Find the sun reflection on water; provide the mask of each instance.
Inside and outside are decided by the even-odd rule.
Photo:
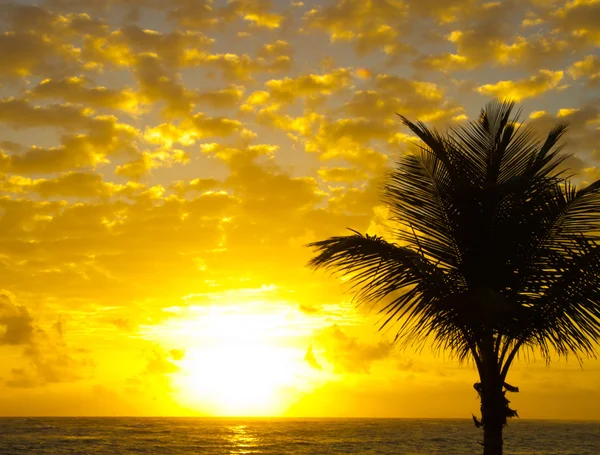
[[[246,425],[232,425],[228,427],[229,436],[228,440],[233,446],[230,450],[229,454],[243,454],[258,453],[258,439],[253,435],[248,432]]]

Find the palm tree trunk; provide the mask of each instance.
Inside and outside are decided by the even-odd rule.
[[[506,400],[503,393],[499,375],[498,374],[497,380],[486,383],[482,383],[481,400],[482,422],[484,433],[484,439],[483,444],[484,448],[483,455],[502,455],[503,451],[503,441],[502,434],[504,425],[506,421]]]
[[[483,455],[502,455],[503,451],[503,444],[502,433],[504,425],[506,422],[506,406],[507,402],[503,390],[503,382],[497,354],[494,349],[494,340],[492,336],[484,338],[483,349],[483,359],[479,373],[481,382],[479,391],[481,403],[481,408],[482,418],[481,422],[484,432],[484,439],[483,443],[484,449]]]
[[[485,425],[484,428],[484,443],[483,441],[484,448],[483,455],[502,455],[503,451],[503,442],[502,437],[503,425]]]

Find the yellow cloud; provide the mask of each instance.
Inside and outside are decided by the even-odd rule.
[[[140,94],[144,102],[151,104],[160,101],[166,102],[166,107],[164,113],[169,117],[177,117],[189,115],[194,106],[195,93],[185,88],[180,78],[175,74],[169,74],[156,54],[145,53],[137,56],[135,63],[135,72],[140,88]]]
[[[223,117],[211,117],[201,113],[191,116],[189,123],[190,129],[193,128],[194,133],[200,138],[215,137],[226,137],[240,131],[242,127],[241,122]]]
[[[67,104],[52,104],[45,106],[39,106],[33,105],[23,99],[9,98],[0,99],[0,122],[4,123],[14,128],[55,127],[59,127],[67,129],[89,128],[94,122],[88,109]]]
[[[318,133],[317,138],[323,137],[330,141],[348,140],[357,143],[364,143],[372,140],[379,139],[386,140],[392,130],[389,126],[381,122],[363,118],[346,118],[336,120],[330,123],[326,122],[322,123]]]
[[[588,43],[597,46],[600,44],[600,28],[598,25],[598,19],[600,16],[600,1],[596,0],[572,0],[565,3],[552,14],[553,18],[558,24],[563,32],[569,34],[576,39],[583,39]]]
[[[264,73],[279,72],[291,69],[292,62],[290,56],[284,55],[279,55],[272,59],[268,60],[262,57],[254,59],[246,54],[239,55],[232,53],[228,53],[212,54],[195,50],[189,50],[185,52],[184,61],[184,66],[193,67],[204,66],[221,70],[224,76],[227,80],[238,81],[250,81],[255,73]]]
[[[354,182],[358,180],[362,180],[366,178],[366,173],[361,170],[356,168],[338,167],[332,168],[321,168],[318,170],[318,174],[321,179],[325,181],[332,182]]]
[[[219,186],[220,182],[213,178],[197,178],[188,182],[181,180],[175,182],[170,186],[177,194],[181,196],[189,192],[196,192],[203,193],[207,191],[212,190]]]
[[[213,7],[213,0],[199,0],[192,2],[182,2],[179,4],[168,13],[169,18],[176,21],[179,26],[186,28],[203,30],[217,26],[222,21],[222,17],[220,17]]]
[[[281,114],[274,110],[267,108],[259,110],[256,117],[258,123],[271,126],[275,128],[300,134],[304,136],[311,136],[314,131],[315,125],[322,120],[323,116],[315,112],[308,112],[304,115],[294,117],[288,114]]]
[[[352,74],[350,70],[345,68],[341,68],[329,73],[319,75],[313,74],[303,75],[296,78],[272,79],[264,84],[273,98],[282,102],[291,103],[298,97],[315,95],[319,94],[326,95],[339,91],[349,86],[352,82]]]
[[[250,106],[251,109],[254,106],[264,105],[269,101],[270,97],[269,92],[265,91],[255,91],[247,98],[244,104]]]
[[[341,330],[339,326],[334,325],[322,330],[316,338],[317,343],[323,357],[327,362],[331,364],[335,372],[358,373],[369,373],[373,363],[384,359],[393,355],[393,348],[390,343],[381,341],[375,345],[363,344],[356,338],[348,335]]]
[[[280,27],[283,20],[283,16],[279,14],[271,12],[272,5],[269,0],[231,0],[226,6],[216,11],[217,15],[223,20],[228,21],[236,17],[239,17],[246,21],[251,22],[253,26],[271,29],[275,29]]]
[[[547,112],[543,111],[534,111],[530,113],[529,118],[531,119],[535,119],[543,117],[547,115]]]
[[[385,24],[380,25],[380,26],[360,32],[356,35],[355,50],[358,56],[369,54],[379,49],[390,49],[395,45],[398,33],[392,26]]]
[[[199,94],[195,96],[195,100],[201,109],[205,105],[220,109],[225,108],[230,108],[235,107],[242,97],[244,93],[244,87],[239,85],[229,85],[227,88],[216,91],[199,93]]]
[[[456,51],[422,56],[413,63],[417,68],[434,71],[450,72],[475,68],[485,64],[495,64],[519,66],[532,69],[536,69],[558,65],[575,49],[581,49],[583,40],[574,36],[566,36],[562,33],[552,33],[544,34],[531,31],[529,35],[516,34],[514,28],[505,25],[509,22],[521,17],[534,17],[537,12],[524,8],[523,4],[507,2],[475,2],[467,1],[463,3],[471,3],[470,7],[457,16],[454,28],[444,36],[448,41],[456,46]],[[424,7],[423,2],[419,2],[419,8]],[[539,10],[539,14],[546,14]]]
[[[247,13],[243,15],[244,20],[252,22],[255,25],[259,27],[263,27],[271,29],[279,28],[282,22],[283,18],[280,14],[266,13]]]
[[[415,3],[411,3],[410,8],[411,13],[422,18],[432,18],[442,25],[455,22],[467,13],[475,10],[481,3],[475,0],[422,0]],[[498,2],[485,2],[484,4],[492,4]]]
[[[225,144],[213,143],[206,143],[201,145],[201,150],[207,154],[215,157],[223,161],[231,163],[232,160],[245,161],[249,161],[261,156],[271,157],[276,153],[279,148],[277,145],[261,144],[250,145],[242,148],[233,146],[229,146]]]
[[[268,43],[263,45],[257,54],[261,57],[278,56],[291,56],[292,52],[292,47],[288,41],[282,40],[278,40],[273,43]]]
[[[304,310],[300,330],[307,337],[288,341],[312,382],[319,385],[335,377],[340,387],[324,387],[318,403],[313,395],[292,397],[313,412],[338,413],[344,396],[353,404],[340,412],[402,413],[380,384],[395,383],[414,394],[408,375],[415,375],[425,395],[444,389],[426,361],[418,360],[424,371],[400,371],[399,360],[378,337],[356,324],[364,319],[340,294],[338,284],[305,270],[308,242],[346,233],[346,227],[389,236],[386,211],[379,203],[382,175],[415,139],[396,116],[397,112],[444,130],[477,108],[468,94],[480,88],[529,94],[563,86],[565,79],[538,68],[561,69],[578,82],[567,88],[570,101],[563,106],[545,99],[527,122],[544,132],[559,120],[570,122],[566,150],[577,155],[565,163],[587,182],[599,174],[592,160],[600,157],[600,113],[596,105],[577,102],[586,83],[597,81],[595,2],[552,0],[511,1],[447,0],[307,0],[45,0],[37,6],[0,3],[0,77],[2,81],[0,161],[0,269],[5,285],[19,295],[19,303],[0,300],[0,343],[11,361],[0,367],[0,407],[7,413],[35,414],[48,408],[76,415],[83,401],[90,413],[175,415],[197,405],[179,394],[169,377],[179,374],[183,362],[192,358],[190,347],[172,321],[192,323],[210,305],[234,312],[247,299],[260,299],[270,311]],[[524,72],[523,80],[511,80],[502,73],[486,87],[479,71],[469,71],[485,65],[502,70],[509,65]],[[382,400],[380,406],[358,396],[350,381]],[[438,72],[465,71],[458,82]],[[48,383],[77,381],[56,391]],[[347,52],[355,54],[351,68],[337,68],[348,63]],[[10,343],[3,337],[7,321],[11,324]],[[209,295],[215,298],[194,300],[190,295]],[[70,345],[89,348],[89,355]]]
[[[46,79],[31,90],[27,92],[27,96],[36,99],[50,98],[51,99],[61,99],[71,103],[81,104],[85,107],[91,107],[121,110],[134,113],[138,112],[138,98],[135,93],[131,89],[119,90],[115,90],[104,87],[87,87],[91,81],[84,77],[71,77],[57,80]]]
[[[85,14],[68,14],[63,17],[38,6],[9,4],[0,5],[0,17],[9,25],[0,34],[0,76],[6,79],[15,77],[20,78],[41,72],[60,72],[66,69],[76,70],[82,67],[82,63],[79,58],[81,52],[79,48],[69,41],[77,34],[84,33],[104,33],[106,29],[105,25],[100,21],[93,20]]]
[[[568,73],[573,79],[586,78],[590,84],[596,84],[600,79],[600,58],[596,55],[588,55],[582,60],[576,62],[569,68]]]
[[[143,135],[145,141],[152,144],[158,144],[166,148],[170,148],[175,144],[180,144],[186,146],[192,145],[198,140],[199,136],[194,130],[180,125],[178,126],[172,123],[165,123],[152,127],[146,128]]]
[[[315,7],[304,15],[303,20],[307,28],[320,29],[328,33],[332,41],[355,41],[355,49],[359,55],[371,52],[375,50],[395,43],[399,24],[405,23],[407,15],[407,8],[403,1],[395,0],[388,0],[384,2],[375,2],[359,0],[342,0],[324,8]]]
[[[177,144],[188,146],[195,144],[198,140],[213,137],[227,137],[239,132],[240,134],[244,133],[241,122],[223,117],[213,117],[200,113],[187,118],[178,124],[170,123],[165,123],[152,127],[146,128],[143,135],[145,141],[151,144],[156,144],[166,149],[170,148]]]
[[[554,36],[537,36],[529,37],[517,36],[512,44],[500,43],[495,50],[495,54],[498,61],[504,65],[517,65],[535,69],[560,61],[564,57],[573,49],[574,45],[572,40],[558,38]]]
[[[375,79],[372,89],[355,91],[344,104],[344,112],[354,117],[364,117],[384,122],[391,122],[397,124],[397,113],[410,117],[418,118],[425,122],[444,123],[463,113],[463,109],[455,103],[448,102],[445,90],[440,86],[434,83],[399,77],[390,75],[380,74]]]
[[[371,71],[366,68],[357,68],[354,73],[357,78],[366,80],[371,78],[373,75]]]
[[[434,71],[440,71],[446,73],[467,69],[473,66],[465,56],[451,53],[446,53],[419,58],[415,63],[415,66],[420,69],[424,69]]]
[[[563,77],[563,71],[540,70],[537,74],[527,79],[523,79],[515,81],[500,81],[495,84],[486,84],[476,88],[479,93],[503,99],[508,99],[521,100],[527,98],[538,96],[548,91],[553,90],[560,89],[559,85]]]
[[[129,125],[118,123],[114,117],[98,117],[88,121],[89,132],[85,134],[68,134],[61,136],[60,145],[55,147],[46,147],[34,146],[25,151],[21,150],[8,154],[0,151],[0,167],[3,172],[26,173],[52,173],[97,166],[109,162],[108,156],[117,155],[125,155],[138,153],[135,142],[139,134],[137,130]],[[48,120],[44,117],[48,112],[44,112],[40,117],[32,118],[33,122],[27,126],[42,126],[48,124]]]
[[[116,167],[115,174],[127,177],[137,181],[149,173],[154,169],[171,167],[175,164],[187,164],[189,161],[189,155],[185,152],[181,150],[172,148],[166,149],[163,148],[151,151],[145,151],[139,154],[136,159]]]
[[[109,197],[117,192],[123,186],[104,181],[101,175],[93,172],[67,172],[53,179],[39,179],[32,182],[29,189],[38,193],[43,197],[51,197],[55,196],[88,198],[86,197]]]
[[[206,50],[214,43],[214,39],[208,37],[200,32],[188,31],[176,31],[165,34],[154,30],[144,29],[134,25],[130,25],[120,29],[116,30],[104,36],[88,34],[84,35],[84,39],[81,56],[88,62],[93,62],[102,67],[108,64],[120,67],[129,67],[136,64],[137,56],[141,54],[152,54],[164,64],[176,68],[187,64],[187,56],[189,52],[197,52]]]
[[[94,167],[107,161],[105,157],[105,150],[98,148],[97,144],[87,136],[66,136],[61,139],[62,144],[57,147],[46,148],[37,146],[33,147],[25,153],[14,155],[1,155],[0,160],[2,171],[6,172],[25,173],[51,173],[89,167]]]

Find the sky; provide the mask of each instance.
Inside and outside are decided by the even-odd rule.
[[[386,236],[392,227],[379,197],[382,177],[414,140],[396,114],[442,129],[473,119],[485,103],[494,97],[516,99],[522,108],[522,120],[535,125],[541,136],[560,120],[570,122],[565,150],[573,155],[566,162],[580,184],[600,178],[600,0],[510,0],[506,1],[454,0],[61,0],[0,2],[0,356],[0,415],[243,415],[361,417],[469,417],[479,411],[474,365],[459,364],[446,353],[402,351],[392,344],[395,328],[379,333],[376,307],[356,306],[346,284],[327,273],[305,268],[311,254],[306,243],[355,230]],[[522,390],[510,398],[523,418],[600,419],[600,360],[556,359],[550,366],[535,356],[518,360],[507,379]]]

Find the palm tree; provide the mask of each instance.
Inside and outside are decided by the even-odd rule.
[[[390,209],[396,229],[392,232],[397,243],[391,243],[380,237],[356,232],[311,243],[315,256],[308,265],[313,268],[326,267],[348,276],[359,303],[379,303],[383,316],[381,328],[397,323],[396,339],[401,347],[431,345],[433,349],[447,351],[461,362],[473,361],[480,378],[475,385],[481,404],[481,421],[473,416],[476,425],[484,428],[483,455],[502,455],[502,432],[508,418],[518,415],[509,407],[506,392],[518,392],[517,388],[506,383],[507,374],[515,358],[525,351],[540,355],[549,363],[552,355],[565,356],[572,354],[580,362],[585,357],[593,357],[600,338],[600,250],[597,241],[600,230],[600,180],[577,190],[559,168],[565,157],[557,143],[566,131],[566,125],[556,125],[542,142],[538,140],[532,128],[518,123],[519,112],[513,115],[514,103],[493,101],[486,106],[477,120],[442,134],[402,117],[402,121],[421,141],[415,150],[402,156],[384,185],[383,200]]]

